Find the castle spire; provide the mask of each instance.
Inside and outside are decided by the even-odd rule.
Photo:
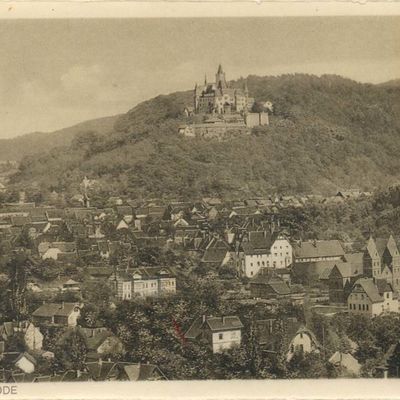
[[[204,85],[207,85],[207,76],[205,73]]]
[[[216,74],[216,78],[215,80],[217,88],[222,89],[223,89],[227,88],[226,77],[225,79],[225,74],[223,71],[222,66],[223,65],[219,64],[218,70]]]

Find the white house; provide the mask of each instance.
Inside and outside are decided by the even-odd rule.
[[[24,372],[27,373],[32,373],[35,371],[36,367],[36,361],[33,356],[26,352],[22,352],[17,358],[14,362],[14,365]]]
[[[376,316],[386,312],[392,312],[399,313],[399,305],[398,298],[393,289],[392,285],[384,279],[360,278],[355,283],[350,294],[347,299],[348,309],[350,313],[361,313]]]
[[[308,329],[302,326],[296,333],[290,342],[288,351],[286,359],[289,361],[292,359],[295,354],[300,353],[304,353],[302,354],[314,352],[319,353],[320,344],[313,333]]]
[[[31,350],[35,351],[40,350],[42,349],[44,336],[43,335],[38,327],[35,327],[33,323],[29,323],[29,324],[24,332],[24,341],[27,347]]]
[[[239,347],[241,343],[242,330],[244,326],[237,316],[208,317],[204,315],[196,319],[185,334],[184,337],[189,340],[195,340],[206,339],[210,345],[214,353],[218,353],[236,346]]]

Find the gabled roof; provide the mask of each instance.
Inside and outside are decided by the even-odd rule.
[[[257,273],[255,277],[250,280],[250,285],[254,284],[270,286],[270,287],[276,294],[281,295],[286,295],[290,294],[290,289],[286,282],[282,278],[271,271],[267,268],[261,268],[259,272]]]
[[[260,345],[266,345],[269,350],[274,350],[278,347],[283,335],[287,342],[293,338],[300,327],[301,324],[296,318],[290,317],[289,318],[277,319],[276,318],[256,321],[255,326],[255,332],[257,340]]]
[[[378,250],[374,239],[371,236],[368,240],[366,247],[366,250],[365,250],[367,253],[371,258],[375,258],[379,256]]]
[[[97,361],[93,361],[95,362],[86,362],[85,365],[91,378],[96,381],[103,381],[107,378],[109,373],[114,366],[115,366],[115,362],[107,362],[103,361],[99,362]]]
[[[352,265],[352,269],[354,273],[360,273],[360,275],[363,271],[363,254],[362,252],[359,252],[355,253],[349,253],[344,255],[344,260]]]
[[[398,256],[399,254],[399,250],[395,240],[394,239],[392,235],[390,235],[387,241],[387,245],[386,246],[387,250],[392,257]]]
[[[53,303],[47,303],[42,305],[32,313],[33,316],[40,317],[64,316],[69,316],[73,312],[75,308],[79,306],[77,303],[65,303],[61,304]]]
[[[127,364],[123,365],[123,369],[127,376],[130,381],[141,381],[152,380],[152,378],[159,379],[166,379],[166,378],[159,368],[155,365],[151,364],[144,364],[138,363],[140,364]]]
[[[185,334],[185,338],[190,339],[196,339],[201,333],[203,329],[207,328],[213,331],[217,331],[234,330],[241,329],[244,327],[238,316],[214,317],[209,317],[205,316],[203,317],[197,317],[192,324]]]
[[[332,257],[343,256],[345,253],[340,241],[336,240],[317,240],[313,241],[302,242],[294,246],[294,252],[296,258],[311,258]]]
[[[223,261],[228,251],[226,248],[207,248],[201,260],[201,262],[206,263],[217,263],[221,264]]]
[[[352,264],[348,262],[336,262],[330,273],[330,277],[331,276],[336,272],[340,272],[338,273],[344,278],[346,278],[354,276],[354,273]]]
[[[378,303],[383,301],[383,299],[379,292],[377,287],[374,282],[372,278],[359,278],[355,283],[354,287],[358,286],[359,284],[371,301],[373,303]]]

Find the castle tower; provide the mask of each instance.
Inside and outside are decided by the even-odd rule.
[[[218,70],[216,74],[216,80],[215,80],[217,88],[222,89],[223,89],[227,88],[226,77],[225,79],[225,74],[223,71],[221,64],[220,64],[218,68]]]

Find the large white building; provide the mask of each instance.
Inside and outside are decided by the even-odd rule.
[[[241,275],[251,278],[257,274],[261,268],[271,268],[275,269],[288,267],[292,264],[293,258],[293,254],[292,247],[289,241],[285,236],[278,234],[271,234],[265,231],[256,231],[248,233],[244,239],[243,239],[239,249],[239,258]]]

